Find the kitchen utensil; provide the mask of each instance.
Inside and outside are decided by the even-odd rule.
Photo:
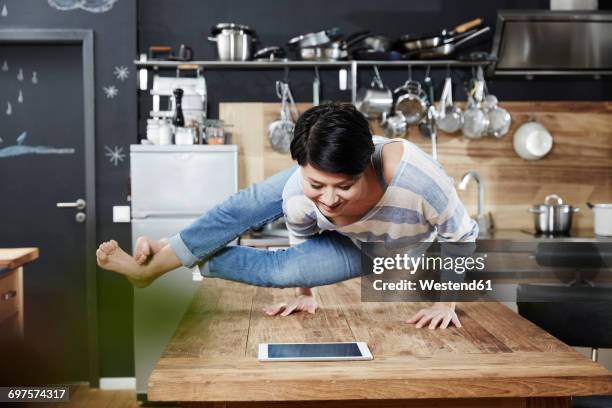
[[[319,72],[318,67],[315,67],[315,76],[313,82],[313,104],[314,106],[318,106],[320,102],[320,83]]]
[[[166,58],[169,60],[178,61],[191,61],[193,58],[193,52],[192,48],[184,44],[181,44],[178,51],[177,55],[172,54]]]
[[[401,111],[397,111],[392,115],[387,117],[387,115],[383,113],[383,119],[381,122],[381,126],[383,126],[385,135],[386,137],[393,138],[404,137],[407,129],[407,124],[404,116]]]
[[[165,60],[170,58],[173,54],[173,50],[171,46],[161,45],[154,46],[150,46],[148,49],[148,60]]]
[[[257,61],[283,61],[287,59],[285,50],[283,48],[276,46],[270,46],[261,49],[254,53],[253,58]]]
[[[441,32],[416,35],[410,34],[404,35],[399,38],[400,45],[407,51],[413,51],[441,46],[443,43],[457,34],[463,33],[482,24],[482,18],[477,18],[461,24],[450,30],[443,29]]]
[[[518,156],[526,160],[538,160],[546,156],[551,151],[553,144],[553,139],[552,137],[545,127],[534,119],[531,120],[519,126],[513,136],[513,143],[514,149]]]
[[[345,38],[338,38],[332,41],[322,44],[311,46],[301,46],[296,49],[300,59],[312,61],[335,61],[347,58],[348,56],[348,49],[354,46],[354,44],[367,36],[368,31],[361,31],[350,35]]]
[[[473,88],[468,93],[468,102],[467,107],[463,115],[463,120],[462,131],[464,136],[468,138],[475,139],[485,136],[489,125],[489,119],[481,105],[483,99],[485,86],[484,75],[481,67],[478,67],[478,69],[475,80],[473,80]]]
[[[393,96],[390,90],[383,84],[378,68],[374,65],[374,72],[375,74],[369,88],[360,88],[357,94],[356,103],[356,108],[367,117],[380,117],[384,113],[388,113],[391,109],[393,105]]]
[[[511,124],[511,117],[509,113],[506,109],[499,107],[497,98],[493,95],[487,95],[482,103],[489,120],[489,125],[487,131],[488,134],[497,138],[501,138],[506,135]]]
[[[563,204],[562,198],[554,193],[545,197],[544,204],[535,205],[527,210],[534,214],[534,226],[536,233],[541,233],[553,235],[568,235],[571,228],[573,212],[579,212],[579,209],[567,204]]]
[[[439,107],[437,113],[437,119],[436,123],[438,128],[447,133],[453,133],[459,130],[463,125],[463,113],[461,109],[453,104],[452,93],[452,78],[447,75],[439,104]]]
[[[405,55],[405,58],[409,59],[413,58],[428,59],[434,59],[448,56],[452,54],[460,47],[464,44],[490,31],[490,27],[485,27],[465,36],[459,35],[438,46],[412,52]],[[456,38],[460,37],[460,39]]]
[[[197,128],[191,127],[177,127],[175,130],[175,145],[192,145],[195,143],[197,136]]]
[[[248,26],[232,23],[220,23],[213,27],[212,32],[212,37],[208,37],[208,40],[217,44],[217,53],[219,61],[246,61],[251,59],[252,47],[257,40],[255,32]]]
[[[173,131],[171,126],[169,122],[163,119],[158,126],[158,145],[169,145],[173,144]]]
[[[419,123],[422,120],[426,113],[429,102],[426,94],[419,82],[411,79],[408,79],[402,86],[395,89],[393,93],[395,101],[393,112],[400,111],[404,114],[407,124],[411,125]]]
[[[304,34],[291,38],[288,42],[289,47],[317,47],[331,42],[335,40],[341,36],[341,32],[339,28],[332,28],[329,29],[311,33]]]
[[[276,86],[277,94],[281,99],[281,103],[280,120],[273,122],[269,125],[268,131],[269,142],[274,150],[283,153],[289,152],[295,126],[290,115],[292,111],[295,113],[296,119],[299,115],[288,84],[289,83],[281,81],[277,81]]]
[[[594,214],[594,232],[596,236],[612,236],[612,203],[605,203],[597,204],[587,203],[588,207],[592,209]]]

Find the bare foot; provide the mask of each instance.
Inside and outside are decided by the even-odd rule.
[[[112,271],[125,275],[130,282],[136,287],[143,288],[149,285],[155,280],[156,276],[146,266],[142,266],[137,263],[134,258],[121,249],[116,241],[112,240],[101,244],[96,252],[97,262],[100,267]]]

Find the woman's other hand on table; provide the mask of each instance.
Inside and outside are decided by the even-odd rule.
[[[298,288],[296,291],[296,298],[288,302],[283,302],[265,307],[263,310],[267,315],[274,316],[274,315],[287,316],[293,313],[303,311],[314,314],[318,306],[313,293],[309,288]]]
[[[426,326],[430,329],[435,329],[438,327],[445,329],[452,323],[458,328],[462,327],[455,310],[455,302],[437,302],[433,306],[426,308],[420,310],[405,322],[411,324],[415,324],[418,329]]]

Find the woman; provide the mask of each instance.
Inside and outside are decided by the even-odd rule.
[[[291,147],[291,155],[298,165],[239,192],[211,210],[165,243],[139,237],[133,258],[119,248],[115,240],[103,243],[96,253],[100,267],[124,274],[136,287],[144,287],[163,274],[180,266],[193,267],[199,263],[202,275],[238,281],[260,286],[279,287],[297,287],[297,298],[290,303],[267,308],[267,313],[286,315],[297,310],[315,311],[316,305],[310,288],[353,278],[361,274],[361,251],[372,245],[381,245],[388,249],[405,250],[424,241],[442,240],[458,242],[473,242],[478,234],[477,225],[468,215],[458,198],[451,179],[444,172],[440,165],[413,144],[403,139],[396,139],[374,145],[368,122],[351,104],[328,103],[308,109],[297,121]],[[224,246],[252,227],[259,227],[284,215],[289,232],[291,248],[280,251],[269,251],[237,246]],[[446,328],[451,322],[460,327],[453,302],[439,303],[418,312],[407,321],[419,327]]]

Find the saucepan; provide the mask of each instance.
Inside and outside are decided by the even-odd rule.
[[[490,31],[490,27],[486,27],[472,32],[460,34],[438,46],[417,51],[406,54],[404,57],[408,59],[412,58],[431,59],[446,57],[454,53],[459,47],[468,42]]]
[[[572,222],[572,217],[575,212],[579,212],[579,209],[564,203],[561,197],[555,194],[546,196],[544,203],[533,206],[528,211],[534,214],[534,226],[536,233],[541,233],[553,235],[568,235],[570,231]]]
[[[407,51],[413,51],[426,49],[440,46],[446,41],[454,37],[455,35],[463,33],[482,24],[482,18],[477,18],[461,24],[450,30],[445,29],[437,33],[433,33],[417,35],[409,34],[400,37],[399,41],[401,46]]]
[[[389,112],[393,105],[393,96],[390,90],[383,84],[378,68],[374,65],[374,78],[373,78],[369,88],[362,88],[358,90],[355,107],[367,117],[374,117],[379,118],[384,114]]]

